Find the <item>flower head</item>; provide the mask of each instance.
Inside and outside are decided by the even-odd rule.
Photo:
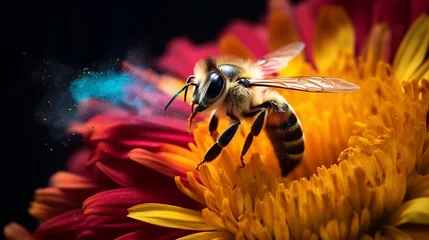
[[[267,137],[263,134],[255,138],[245,160],[247,166],[241,169],[240,154],[250,126],[245,124],[217,159],[202,166],[199,172],[188,171],[186,183],[179,177],[175,178],[176,185],[185,194],[204,206],[199,210],[192,210],[175,206],[155,203],[140,204],[129,209],[129,216],[142,221],[166,227],[201,231],[181,239],[215,238],[256,239],[352,239],[364,237],[411,237],[415,232],[409,224],[429,225],[429,198],[427,194],[427,184],[422,184],[428,173],[428,131],[429,89],[427,61],[429,24],[429,15],[423,14],[417,18],[403,39],[390,66],[386,52],[390,51],[392,37],[389,26],[382,24],[374,25],[361,52],[355,53],[355,32],[350,18],[341,6],[320,6],[313,39],[311,52],[315,67],[306,62],[304,56],[300,56],[278,74],[282,76],[299,75],[316,75],[341,77],[360,86],[359,92],[329,95],[287,91],[279,91],[294,108],[301,121],[307,147],[301,164],[285,178],[281,178],[278,164]],[[286,12],[272,11],[268,17],[268,32],[238,23],[241,27],[255,33],[255,38],[267,43],[273,49],[299,38]],[[256,45],[243,43],[234,33],[224,35],[219,42],[220,53],[255,58],[261,53],[251,51]],[[190,144],[191,159],[198,163],[213,143],[204,121],[194,133],[196,144]],[[285,39],[284,35],[293,36]]]

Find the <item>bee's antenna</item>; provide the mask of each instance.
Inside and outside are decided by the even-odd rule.
[[[190,86],[192,85],[193,86],[197,86],[197,83],[194,83],[190,82],[186,84],[179,90],[179,91],[174,94],[174,95],[167,104],[164,108],[164,112],[165,111],[178,95]]]
[[[195,75],[190,75],[187,80],[186,83],[187,84],[189,84],[191,80],[195,78]],[[184,98],[184,102],[186,102],[187,92],[188,88],[185,89]]]

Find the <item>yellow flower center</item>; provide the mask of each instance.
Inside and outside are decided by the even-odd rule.
[[[204,236],[244,239],[352,239],[372,236],[409,237],[400,227],[405,223],[429,224],[429,135],[426,119],[429,107],[429,82],[421,79],[427,75],[427,69],[419,51],[427,52],[427,48],[416,46],[420,62],[404,52],[403,56],[411,59],[413,71],[409,72],[402,60],[395,60],[395,70],[383,60],[383,44],[379,44],[387,33],[384,25],[378,25],[369,38],[381,40],[376,42],[369,40],[365,54],[356,58],[348,44],[354,45],[354,37],[348,36],[351,25],[340,8],[322,9],[318,22],[334,33],[328,38],[320,36],[314,50],[314,55],[319,71],[315,70],[301,59],[291,63],[281,74],[288,75],[292,72],[302,75],[318,75],[339,77],[361,86],[358,92],[343,94],[315,94],[287,91],[279,91],[294,108],[302,124],[306,146],[302,163],[287,178],[281,178],[277,160],[266,136],[262,134],[253,140],[252,146],[245,158],[246,166],[240,169],[240,158],[241,150],[249,130],[249,123],[244,123],[233,140],[214,161],[203,165],[198,173],[201,182],[197,181],[194,170],[187,173],[187,184],[176,176],[175,181],[180,191],[203,205],[201,213],[162,205],[145,204],[129,209],[131,217],[159,225],[206,231],[215,231],[191,235],[182,239],[195,239]],[[199,163],[214,140],[209,136],[207,123],[202,122],[194,133],[196,144],[190,144],[194,162]],[[429,17],[423,14],[407,34],[422,33],[429,34]],[[159,220],[158,209],[166,209],[176,214],[173,223]],[[192,217],[190,225],[176,223],[178,218],[184,221],[187,214]],[[331,15],[342,17],[344,26],[337,26]],[[225,129],[227,125],[223,121],[218,128]],[[331,47],[329,52],[324,47],[328,41]],[[223,42],[223,47],[228,50],[228,42]],[[416,44],[410,40],[402,44]],[[331,65],[322,60],[326,56]],[[409,76],[418,76],[412,80]]]

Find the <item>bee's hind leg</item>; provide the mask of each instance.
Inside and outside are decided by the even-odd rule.
[[[251,130],[247,137],[244,145],[242,151],[240,159],[242,164],[241,169],[245,166],[244,160],[244,156],[247,152],[251,145],[253,140],[253,137],[255,137],[259,135],[264,125],[266,117],[267,111],[266,107],[261,109],[245,114],[246,117],[254,116],[258,114],[259,114],[255,121],[254,121],[252,125]]]
[[[227,146],[230,142],[234,136],[240,124],[240,120],[236,117],[232,115],[228,115],[233,121],[234,119],[234,123],[219,136],[217,140],[210,148],[206,153],[204,157],[204,160],[198,164],[195,168],[198,170],[199,167],[204,163],[213,161],[221,152],[223,147]]]

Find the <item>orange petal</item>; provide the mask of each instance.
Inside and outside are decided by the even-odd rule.
[[[21,225],[14,222],[11,222],[4,227],[3,231],[4,235],[7,240],[34,240],[34,239],[30,233],[22,226]]]
[[[355,37],[354,29],[350,19],[343,7],[339,6],[323,6],[320,7],[316,25],[313,48],[314,57],[315,63],[319,70],[323,71],[335,63],[339,53],[342,52],[348,54],[354,55]]]
[[[220,50],[220,54],[231,55],[248,59],[253,59],[254,57],[252,54],[237,37],[232,34],[228,33],[223,36],[220,40],[219,45]]]
[[[64,171],[61,171],[56,173],[51,177],[50,181],[50,185],[53,186],[60,188],[67,189],[85,189],[96,188],[97,186],[88,179],[79,175]]]
[[[284,11],[280,10],[276,10],[271,12],[268,18],[269,43],[269,46],[271,51],[279,48],[289,43],[295,42],[300,40],[297,32],[292,24],[291,19]]]

